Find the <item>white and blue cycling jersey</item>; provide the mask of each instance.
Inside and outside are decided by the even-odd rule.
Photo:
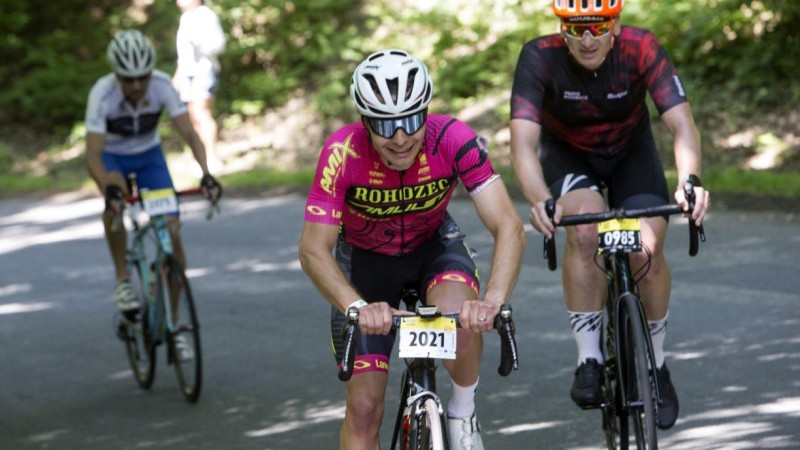
[[[135,108],[126,101],[117,77],[112,73],[100,78],[94,85],[89,94],[85,121],[88,132],[106,135],[105,152],[117,155],[133,155],[142,153],[159,144],[158,125],[161,113],[165,108],[172,118],[187,112],[186,106],[180,99],[168,75],[158,70],[153,70],[146,92]]]

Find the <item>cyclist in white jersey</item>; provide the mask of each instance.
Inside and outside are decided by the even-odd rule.
[[[106,237],[114,266],[117,281],[115,296],[118,308],[124,312],[138,309],[141,305],[130,283],[126,264],[127,250],[127,238],[125,228],[112,229],[113,218],[122,211],[124,196],[128,194],[127,176],[134,171],[137,175],[137,183],[140,188],[155,189],[173,187],[158,135],[158,124],[161,113],[166,109],[179,133],[190,147],[203,173],[201,187],[205,196],[214,203],[222,195],[222,188],[208,170],[205,149],[190,121],[185,106],[180,100],[167,74],[154,69],[156,57],[155,51],[149,39],[136,30],[125,30],[117,33],[108,45],[107,56],[113,72],[97,80],[90,92],[86,109],[87,144],[86,163],[88,172],[105,196],[106,206],[103,216]],[[177,215],[168,218],[176,257],[185,265],[185,258],[179,234],[179,222]]]

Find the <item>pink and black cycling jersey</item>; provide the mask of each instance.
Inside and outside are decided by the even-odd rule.
[[[440,115],[428,115],[426,123],[426,133],[422,148],[416,160],[408,170],[398,171],[386,166],[371,143],[368,131],[361,122],[349,124],[333,134],[324,145],[306,207],[305,221],[340,226],[346,242],[355,247],[386,255],[403,255],[413,250],[436,234],[446,217],[446,207],[460,179],[470,195],[474,195],[500,177],[489,162],[485,139],[477,136],[469,126],[451,117]]]
[[[547,35],[528,42],[521,51],[516,68],[511,100],[511,118],[529,120],[540,124],[546,134],[576,151],[608,156],[616,154],[623,150],[649,126],[649,115],[645,101],[648,90],[660,115],[688,99],[677,73],[665,50],[652,33],[642,28],[622,26],[606,59],[596,71],[587,70],[578,64],[570,54],[561,34]]]

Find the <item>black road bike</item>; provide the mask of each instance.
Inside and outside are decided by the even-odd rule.
[[[602,255],[608,290],[604,319],[605,324],[601,347],[605,357],[602,413],[602,425],[609,450],[628,449],[632,439],[637,449],[657,450],[656,419],[660,397],[655,371],[655,363],[648,325],[635,278],[630,269],[629,253],[643,251],[638,218],[692,213],[695,201],[693,186],[688,183],[683,188],[690,207],[685,211],[675,204],[636,209],[614,209],[607,212],[564,216],[556,225],[567,226],[586,224],[598,224],[598,253]],[[696,256],[700,241],[705,241],[704,229],[689,220],[690,247],[689,256]],[[545,238],[544,255],[551,271],[557,269],[555,240]],[[551,199],[545,205],[552,221],[556,203]]]

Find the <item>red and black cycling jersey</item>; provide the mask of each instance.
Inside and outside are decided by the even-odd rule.
[[[511,118],[530,120],[541,125],[544,133],[577,151],[605,155],[614,155],[622,150],[649,125],[649,115],[646,103],[646,95],[648,90],[660,115],[687,100],[683,86],[667,53],[650,31],[641,28],[623,25],[606,60],[595,72],[579,65],[570,54],[563,37],[559,34],[548,35],[530,41],[522,48],[516,67],[511,99]]]

